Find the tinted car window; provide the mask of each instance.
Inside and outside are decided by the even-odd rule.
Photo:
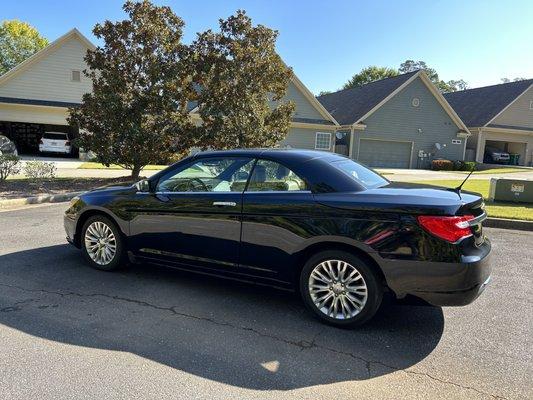
[[[252,159],[248,158],[212,158],[208,159],[202,159],[173,171],[162,177],[157,186],[157,191],[162,192],[242,192],[246,184],[253,164]]]
[[[256,164],[251,178],[248,187],[247,191],[297,191],[306,190],[307,188],[305,181],[298,176],[292,171],[283,165],[273,161],[263,160],[258,160]]]
[[[68,140],[68,137],[66,133],[55,133],[45,132],[43,136],[44,139],[61,140]]]
[[[373,171],[349,159],[337,161],[332,162],[332,165],[345,173],[351,177],[367,189],[379,187],[388,184],[388,181],[380,175]]]

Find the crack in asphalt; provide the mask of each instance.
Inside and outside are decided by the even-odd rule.
[[[252,327],[237,325],[227,322],[216,320],[210,317],[204,317],[185,313],[177,310],[176,306],[166,307],[150,303],[146,301],[102,293],[81,293],[70,291],[53,291],[45,289],[30,289],[15,285],[0,283],[0,286],[2,286],[31,293],[42,293],[64,297],[70,296],[87,298],[88,297],[102,297],[134,304],[162,311],[170,312],[177,316],[211,323],[217,325],[252,333],[259,336],[297,347],[302,351],[308,349],[315,348],[349,357],[364,363],[368,377],[372,379],[371,370],[372,366],[375,365],[389,369],[395,372],[401,372],[410,375],[421,376],[440,383],[453,386],[465,390],[470,390],[482,395],[501,400],[508,400],[505,397],[485,392],[474,387],[439,378],[426,372],[422,372],[409,369],[402,369],[377,360],[369,360],[361,356],[348,352],[339,350],[315,343],[319,336],[324,333],[325,329],[320,330],[310,341],[303,340],[297,341],[262,332]],[[2,308],[0,312],[16,311],[21,310],[20,305],[30,303],[39,299],[27,299],[14,303],[13,305]]]

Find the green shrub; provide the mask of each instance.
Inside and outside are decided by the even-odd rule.
[[[20,159],[18,156],[10,154],[0,154],[0,182],[6,180],[8,176],[16,174],[20,171],[19,165]]]
[[[454,168],[454,164],[452,161],[443,159],[439,159],[437,160],[433,160],[431,165],[431,169],[433,170],[440,171],[452,171]]]
[[[39,161],[34,160],[26,162],[24,169],[24,173],[26,177],[33,181],[40,181],[46,179],[54,178],[56,174],[56,167],[53,162],[49,162]]]
[[[477,170],[477,163],[473,161],[466,161],[468,162],[463,162],[463,171],[468,171]]]

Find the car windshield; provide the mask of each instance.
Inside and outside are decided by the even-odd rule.
[[[45,134],[44,132],[43,138],[47,139],[58,140],[68,140],[67,135],[66,133],[58,133],[46,132]]]
[[[367,189],[369,189],[383,186],[389,183],[387,180],[377,173],[369,169],[364,166],[353,161],[354,160],[346,159],[345,160],[337,161],[333,162],[332,165],[345,173]]]

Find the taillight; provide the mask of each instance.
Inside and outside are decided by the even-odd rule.
[[[65,146],[70,146],[70,141],[66,141],[65,144]]]
[[[469,222],[475,218],[473,215],[467,215],[463,216],[418,216],[418,220],[421,226],[428,232],[433,235],[450,242],[454,243],[473,234]]]
[[[40,139],[39,144],[44,144],[42,139]]]

